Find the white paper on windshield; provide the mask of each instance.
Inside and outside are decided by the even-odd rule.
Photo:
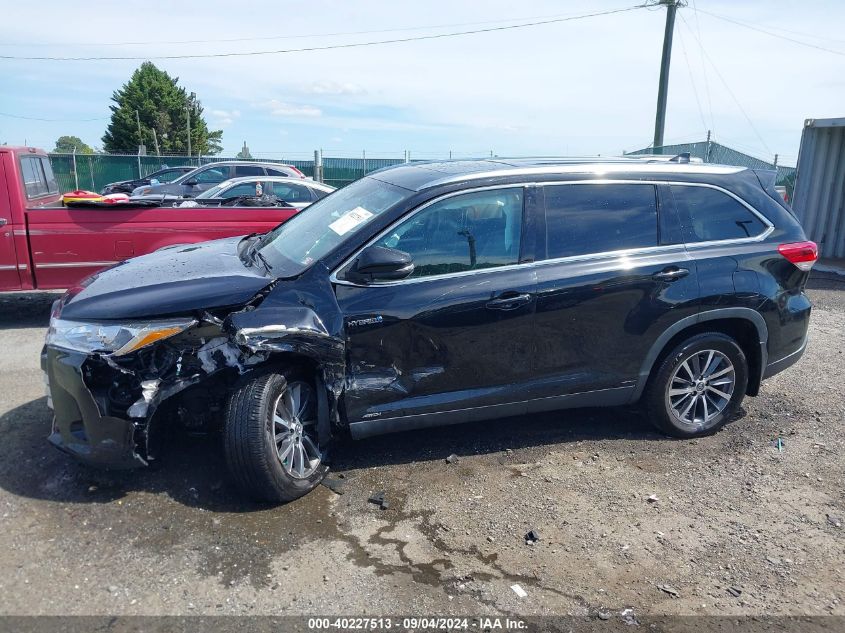
[[[338,219],[330,224],[329,228],[337,234],[341,236],[347,233],[373,216],[373,213],[359,206],[346,213]]]

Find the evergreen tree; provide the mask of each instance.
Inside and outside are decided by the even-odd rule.
[[[155,140],[162,154],[188,154],[188,112],[190,112],[191,154],[213,155],[221,151],[222,130],[210,131],[202,115],[203,111],[201,104],[194,93],[188,94],[184,88],[178,85],[178,79],[159,69],[150,62],[144,62],[133,74],[129,81],[113,94],[112,99],[116,105],[110,106],[112,113],[110,122],[102,139],[104,151],[115,153],[136,153],[139,144],[145,145],[149,154],[155,153]]]

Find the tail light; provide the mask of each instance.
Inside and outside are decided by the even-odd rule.
[[[778,245],[778,252],[802,271],[809,271],[817,261],[818,257],[818,248],[815,242],[809,241],[784,244]]]

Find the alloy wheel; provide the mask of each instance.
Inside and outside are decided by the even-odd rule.
[[[275,444],[278,458],[287,474],[297,479],[308,479],[321,464],[321,454],[316,437],[316,396],[310,384],[302,381],[289,382],[281,396],[277,399],[273,412],[273,421]]]
[[[669,410],[683,424],[696,427],[706,427],[725,410],[734,392],[736,377],[734,366],[728,357],[720,351],[711,349],[694,352],[680,363],[673,373],[666,390],[666,403]]]

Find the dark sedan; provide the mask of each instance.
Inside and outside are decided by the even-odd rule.
[[[169,183],[196,168],[192,166],[177,166],[175,167],[165,167],[148,175],[143,178],[121,181],[107,184],[101,191],[103,195],[119,193],[131,194],[133,190],[139,187]]]

